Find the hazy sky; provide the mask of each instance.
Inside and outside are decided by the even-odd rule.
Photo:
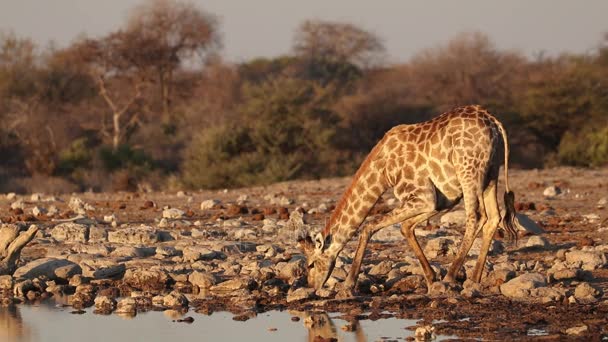
[[[603,33],[608,31],[608,0],[510,0],[506,1],[478,0],[443,1],[433,0],[199,0],[192,1],[220,18],[224,46],[223,55],[232,61],[242,61],[259,56],[275,56],[289,52],[295,28],[305,19],[317,19],[347,21],[374,32],[383,39],[391,62],[405,61],[418,51],[444,43],[459,32],[476,30],[486,33],[499,48],[516,49],[529,55],[544,51],[550,54],[568,51],[577,53],[589,51],[599,43]],[[147,0],[0,0],[0,30],[11,30],[20,36],[28,36],[44,46],[51,39],[63,47],[83,32],[91,36],[101,35],[121,26],[125,21],[129,9]]]

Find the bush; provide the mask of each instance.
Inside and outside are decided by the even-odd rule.
[[[580,166],[600,166],[608,163],[608,124],[598,129],[589,129],[578,134],[567,132],[563,137],[560,143],[557,154],[558,162],[571,165]]]

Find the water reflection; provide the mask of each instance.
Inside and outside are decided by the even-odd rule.
[[[0,341],[14,341],[18,340],[22,341],[26,341],[30,340],[31,332],[23,323],[19,308],[14,305],[6,307],[0,307]]]
[[[325,312],[308,312],[288,311],[293,315],[301,318],[305,327],[308,329],[308,342],[318,341],[319,337],[326,340],[339,339],[339,334],[333,319]],[[358,320],[345,325],[346,329],[354,333],[355,341],[360,342],[366,341],[366,336]]]
[[[94,314],[94,308],[86,308],[82,314],[71,314],[73,308],[57,306],[52,300],[33,305],[24,305],[8,307],[0,307],[0,341],[49,341],[80,342],[84,340],[88,342],[113,340],[154,341],[181,340],[199,340],[201,336],[205,336],[205,340],[226,340],[303,341],[327,340],[348,341],[374,341],[386,337],[402,339],[413,334],[404,327],[415,325],[416,321],[392,318],[376,320],[348,321],[336,314],[317,312],[277,311],[261,313],[245,322],[233,321],[233,314],[226,312],[217,312],[207,316],[193,312],[175,311],[155,312],[142,312],[133,317],[115,314],[105,315]],[[193,324],[178,323],[178,319],[185,315],[192,316],[194,320]],[[300,317],[299,321],[294,322],[293,316]]]

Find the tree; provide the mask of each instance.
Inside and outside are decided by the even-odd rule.
[[[147,83],[146,73],[133,62],[137,60],[137,53],[134,49],[128,36],[121,31],[117,31],[99,39],[86,39],[74,45],[71,52],[75,59],[75,63],[83,63],[96,84],[99,94],[111,112],[111,128],[107,129],[107,119],[104,115],[102,122],[101,134],[105,137],[110,139],[113,150],[116,151],[121,144],[125,142],[140,122],[142,94],[142,89]],[[125,85],[131,90],[125,90]]]
[[[501,106],[507,106],[513,102],[513,91],[518,76],[522,74],[525,58],[515,53],[498,51],[487,36],[478,32],[465,32],[450,40],[447,45],[425,50],[415,56],[409,64],[411,72],[410,85],[419,98],[435,105],[441,111],[449,109],[459,105],[475,103],[482,104],[497,112],[503,112]]]
[[[196,56],[201,61],[220,45],[220,40],[217,28],[217,21],[214,16],[198,8],[191,3],[174,0],[151,0],[135,8],[131,14],[124,34],[134,53],[132,63],[136,65],[141,69],[152,69],[156,74],[159,86],[163,117],[165,122],[170,119],[171,111],[172,90],[175,71],[186,61],[193,61]]]
[[[300,25],[295,34],[293,49],[297,56],[313,61],[316,60],[322,60],[341,63],[347,62],[363,68],[371,66],[378,62],[381,58],[385,50],[380,38],[370,32],[351,24],[317,20],[307,20]]]

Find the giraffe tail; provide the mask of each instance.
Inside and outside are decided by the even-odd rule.
[[[515,217],[516,213],[515,206],[515,194],[509,189],[508,174],[509,148],[507,135],[503,125],[498,120],[494,118],[496,124],[502,134],[504,149],[504,166],[505,188],[504,198],[505,214],[503,218],[502,218],[504,229],[509,239],[517,244],[517,232],[515,222]]]

